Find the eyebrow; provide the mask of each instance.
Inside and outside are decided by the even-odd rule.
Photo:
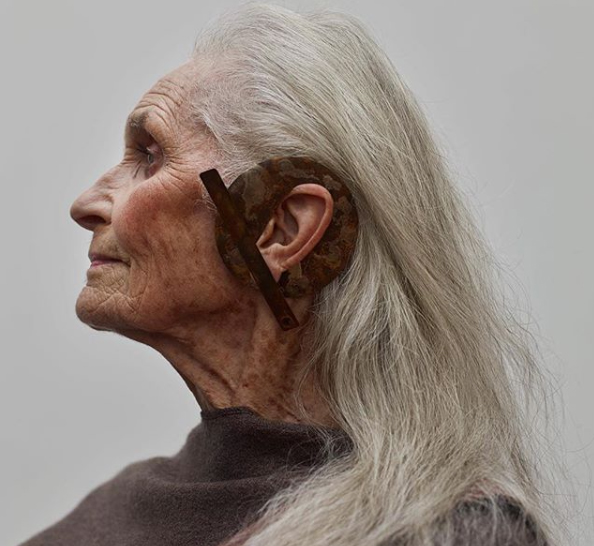
[[[126,132],[136,133],[142,131],[149,132],[147,128],[149,113],[145,111],[146,112],[139,112],[131,114],[128,116],[125,129]]]

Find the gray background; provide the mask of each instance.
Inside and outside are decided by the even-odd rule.
[[[92,330],[76,319],[73,303],[86,280],[90,235],[68,217],[71,201],[120,159],[124,119],[143,93],[161,76],[186,60],[198,31],[222,10],[238,2],[157,1],[20,1],[0,3],[1,107],[1,306],[2,362],[0,388],[0,544],[16,544],[65,515],[92,489],[134,460],[175,453],[199,418],[199,409],[184,383],[159,353],[117,335]],[[585,520],[581,545],[592,544],[592,504],[590,466],[594,459],[593,380],[594,289],[592,147],[594,143],[593,2],[502,0],[495,2],[424,0],[366,2],[285,2],[288,7],[334,6],[362,17],[420,100],[464,190],[474,196],[480,222],[504,264],[516,276],[523,304],[521,316],[540,336],[546,366],[557,376],[564,403],[565,428],[561,432]]]

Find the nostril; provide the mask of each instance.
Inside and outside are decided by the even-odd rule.
[[[72,219],[85,229],[94,229],[97,225],[102,224],[109,223],[110,216],[113,204],[113,201],[106,188],[101,187],[105,184],[105,176],[103,176],[89,188],[83,191],[72,203],[70,207],[70,215]]]
[[[73,216],[74,220],[85,229],[92,230],[96,228],[96,226],[105,223],[105,220],[101,216],[95,215],[84,215],[86,216],[79,217]]]

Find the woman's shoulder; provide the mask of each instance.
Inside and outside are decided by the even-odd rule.
[[[485,498],[477,498],[460,502],[456,507],[454,514],[451,520],[452,524],[449,531],[455,535],[456,539],[453,543],[462,546],[480,545],[485,546],[547,546],[547,542],[543,533],[531,515],[524,509],[520,503],[505,495],[497,495],[493,499]],[[434,545],[439,546],[439,541]]]

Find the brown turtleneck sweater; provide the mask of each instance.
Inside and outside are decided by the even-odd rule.
[[[323,443],[314,426],[266,420],[245,406],[201,411],[202,421],[189,433],[185,443],[177,454],[171,457],[154,457],[128,465],[110,480],[93,490],[65,517],[19,546],[216,546],[250,523],[257,510],[278,491],[324,460]],[[507,546],[546,546],[546,541],[529,517],[506,497],[500,498],[509,520],[507,525],[498,526],[495,542],[488,507],[479,500],[463,503],[456,511],[455,525],[457,544],[495,543]],[[351,441],[345,433],[337,429],[323,428],[335,441],[332,457],[348,452],[352,447]]]
[[[177,454],[171,457],[154,457],[128,465],[110,480],[93,490],[69,513],[56,523],[24,542],[21,546],[188,546],[215,546],[238,531],[252,514],[279,490],[322,461],[322,443],[314,426],[266,420],[245,406],[201,411],[202,421],[188,434],[186,442]],[[346,434],[337,429],[324,428],[336,439],[336,454],[348,451],[352,445]]]

